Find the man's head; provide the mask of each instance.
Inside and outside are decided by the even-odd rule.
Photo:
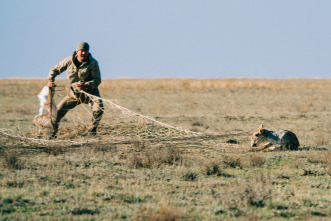
[[[85,61],[88,57],[89,53],[89,44],[85,42],[80,42],[77,46],[76,50],[77,54],[77,59],[81,62]]]

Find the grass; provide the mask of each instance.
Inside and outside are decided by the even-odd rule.
[[[277,220],[297,219],[302,220],[326,220],[330,218],[331,198],[330,192],[331,160],[330,83],[330,79],[299,79],[277,80],[253,79],[224,79],[206,80],[184,79],[158,79],[146,80],[121,79],[103,82],[100,88],[102,96],[130,109],[171,125],[207,134],[242,134],[225,136],[213,136],[196,139],[178,139],[192,135],[168,129],[134,116],[128,116],[117,110],[107,109],[101,124],[98,136],[94,138],[82,136],[89,126],[90,116],[87,112],[88,107],[78,107],[68,113],[60,128],[58,140],[89,141],[83,145],[60,143],[34,142],[0,135],[0,217],[5,220],[190,220],[258,220],[262,219]],[[37,138],[38,134],[31,120],[39,111],[39,102],[36,96],[45,84],[45,80],[0,80],[0,113],[5,116],[0,123],[1,128],[11,129],[7,133]],[[250,134],[262,123],[270,130],[288,129],[296,133],[301,144],[299,151],[291,151],[260,153],[250,151]],[[56,102],[65,96],[66,91],[57,91]]]

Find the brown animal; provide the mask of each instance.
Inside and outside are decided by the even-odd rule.
[[[253,149],[253,151],[272,151],[277,149],[280,150],[297,150],[300,145],[300,144],[297,137],[293,132],[286,130],[274,131],[270,131],[266,129],[264,129],[262,123],[259,128],[255,130],[251,138],[251,146]]]

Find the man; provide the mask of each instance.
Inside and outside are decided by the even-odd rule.
[[[76,50],[71,57],[67,57],[55,66],[50,69],[48,77],[48,82],[47,86],[51,88],[55,86],[55,77],[65,71],[67,71],[67,76],[71,86],[69,94],[62,100],[58,106],[58,113],[55,122],[53,122],[53,127],[54,131],[49,139],[55,138],[58,131],[59,122],[66,114],[69,110],[82,103],[91,104],[93,112],[92,122],[93,126],[89,130],[89,135],[96,135],[98,125],[99,125],[104,109],[102,100],[94,97],[87,96],[83,91],[100,98],[98,87],[101,82],[101,77],[98,63],[89,52],[89,44],[85,42],[80,42],[77,46]]]

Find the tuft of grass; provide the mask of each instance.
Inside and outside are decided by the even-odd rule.
[[[13,181],[7,181],[7,183],[6,183],[8,187],[17,187],[15,188],[19,187],[17,188],[23,188],[24,186],[24,180],[23,182]]]
[[[148,142],[147,142],[139,137],[136,138],[131,141],[133,147],[136,151],[140,151],[149,146]]]
[[[217,162],[212,162],[208,164],[205,167],[206,174],[207,176],[214,175],[218,175],[222,173],[220,166]]]
[[[199,122],[194,122],[193,121],[192,126],[199,126],[199,127],[203,126],[203,123]]]
[[[319,152],[321,153],[309,154],[307,157],[307,161],[311,163],[325,165],[329,164],[331,161],[331,152]]]
[[[112,152],[116,151],[116,147],[115,145],[113,146],[97,145],[94,145],[96,146],[93,146],[93,152],[96,153],[100,152],[104,154],[108,152]]]
[[[325,170],[322,172],[316,170],[308,169],[304,169],[304,173],[303,176],[311,176],[309,175],[317,176],[321,176],[326,174],[329,175],[331,174],[331,153],[329,152],[319,152],[321,151],[310,154],[307,157],[307,162],[318,165]]]
[[[50,155],[56,156],[60,154],[64,153],[65,149],[64,146],[57,144],[54,145],[50,144],[48,145],[43,148],[44,152]]]
[[[266,157],[262,155],[258,154],[252,154],[251,156],[250,154],[249,162],[252,167],[260,167],[264,165],[266,161]]]
[[[204,170],[206,175],[209,176],[215,175],[218,176],[229,177],[233,177],[233,175],[228,174],[223,171],[221,165],[220,167],[220,163],[216,162],[213,162],[206,164]]]
[[[245,190],[244,193],[247,200],[247,203],[252,206],[259,207],[264,207],[266,204],[267,200],[271,199],[271,192],[270,194],[271,188],[267,190],[263,189],[259,189],[252,186],[248,186]]]
[[[195,172],[190,171],[185,173],[184,174],[182,177],[184,181],[196,181],[198,178],[198,174]]]
[[[304,169],[304,174],[303,172],[302,176],[323,176],[326,174],[317,170],[308,169]]]
[[[146,162],[145,162],[143,157],[136,155],[134,155],[130,157],[127,162],[129,167],[132,168],[136,168],[134,169],[141,168],[149,168],[152,166]]]
[[[18,151],[11,149],[4,151],[4,163],[6,167],[12,169],[19,170],[24,168],[24,161],[20,159],[20,153]]]
[[[95,208],[97,209],[91,209],[83,207],[81,208],[82,207],[77,207],[75,208],[70,212],[74,215],[82,215],[87,214],[91,215],[98,214],[100,213],[99,209]]]
[[[225,156],[223,160],[223,164],[227,167],[234,168],[238,168],[242,169],[244,166],[244,158],[243,160],[242,156]]]
[[[256,172],[256,174],[253,178],[247,178],[243,180],[229,193],[229,197],[225,199],[225,204],[229,206],[229,210],[236,211],[241,211],[243,208],[251,206],[255,207],[260,208],[266,207],[273,198],[275,196],[274,191],[272,184],[272,180],[267,176],[262,173]]]
[[[144,148],[141,152],[136,152],[132,154],[127,163],[130,168],[147,168],[158,167],[162,165],[173,165],[182,162],[182,157],[180,152],[176,149],[170,146],[149,146]]]
[[[138,215],[135,216],[135,220],[138,221],[143,221],[147,220],[152,221],[178,221],[183,220],[182,212],[177,208],[172,207],[168,206],[161,206],[159,209],[143,208]]]

